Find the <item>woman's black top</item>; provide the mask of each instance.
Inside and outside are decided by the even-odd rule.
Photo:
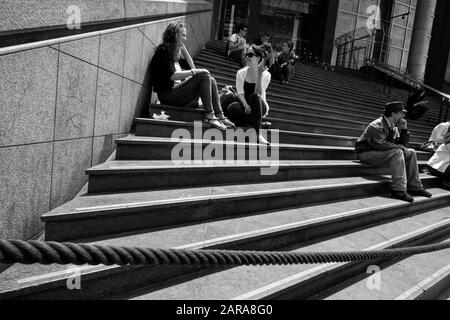
[[[155,92],[163,92],[170,91],[174,85],[174,81],[170,79],[176,70],[173,57],[169,50],[163,46],[160,45],[157,49],[154,55],[150,64],[150,82],[153,87]]]
[[[244,83],[244,92],[246,101],[248,102],[250,101],[250,97],[254,92],[255,94],[256,84],[257,83],[248,83],[246,80]]]

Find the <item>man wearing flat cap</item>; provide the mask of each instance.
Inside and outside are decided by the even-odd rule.
[[[406,112],[402,102],[392,102],[387,104],[386,103],[384,115],[370,124],[356,143],[355,148],[358,153],[358,157],[361,162],[373,166],[381,166],[390,165],[392,178],[391,197],[409,202],[414,202],[413,196],[421,196],[430,198],[432,195],[424,189],[419,177],[419,171],[417,163],[417,156],[415,150],[407,148],[409,133],[407,127],[407,123],[404,119]]]

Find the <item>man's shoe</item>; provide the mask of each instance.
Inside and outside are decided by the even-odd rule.
[[[409,190],[408,193],[413,196],[417,196],[429,198],[432,198],[432,194],[425,190],[415,191]]]
[[[450,181],[445,181],[444,179],[443,183],[443,187],[446,189],[450,190]]]
[[[391,193],[391,197],[397,199],[408,202],[412,203],[415,201],[413,197],[411,197],[408,193],[399,191],[392,191]]]

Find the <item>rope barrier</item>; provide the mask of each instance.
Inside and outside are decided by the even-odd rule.
[[[450,249],[450,242],[433,245],[375,251],[339,252],[315,252],[309,253],[287,252],[239,251],[219,250],[188,250],[170,249],[132,248],[114,246],[34,241],[8,240],[0,240],[0,263],[10,264],[14,263],[27,264],[48,264],[99,265],[192,265],[215,266],[247,266],[309,264],[338,263],[379,260],[389,260]]]

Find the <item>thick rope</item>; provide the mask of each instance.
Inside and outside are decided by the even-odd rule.
[[[450,242],[426,246],[375,251],[310,253],[282,252],[240,251],[216,250],[189,250],[167,249],[133,248],[84,244],[14,240],[0,240],[0,263],[11,264],[15,263],[26,264],[42,264],[47,265],[51,264],[96,265],[197,265],[209,266],[276,265],[338,263],[379,260],[389,260],[450,249]]]

